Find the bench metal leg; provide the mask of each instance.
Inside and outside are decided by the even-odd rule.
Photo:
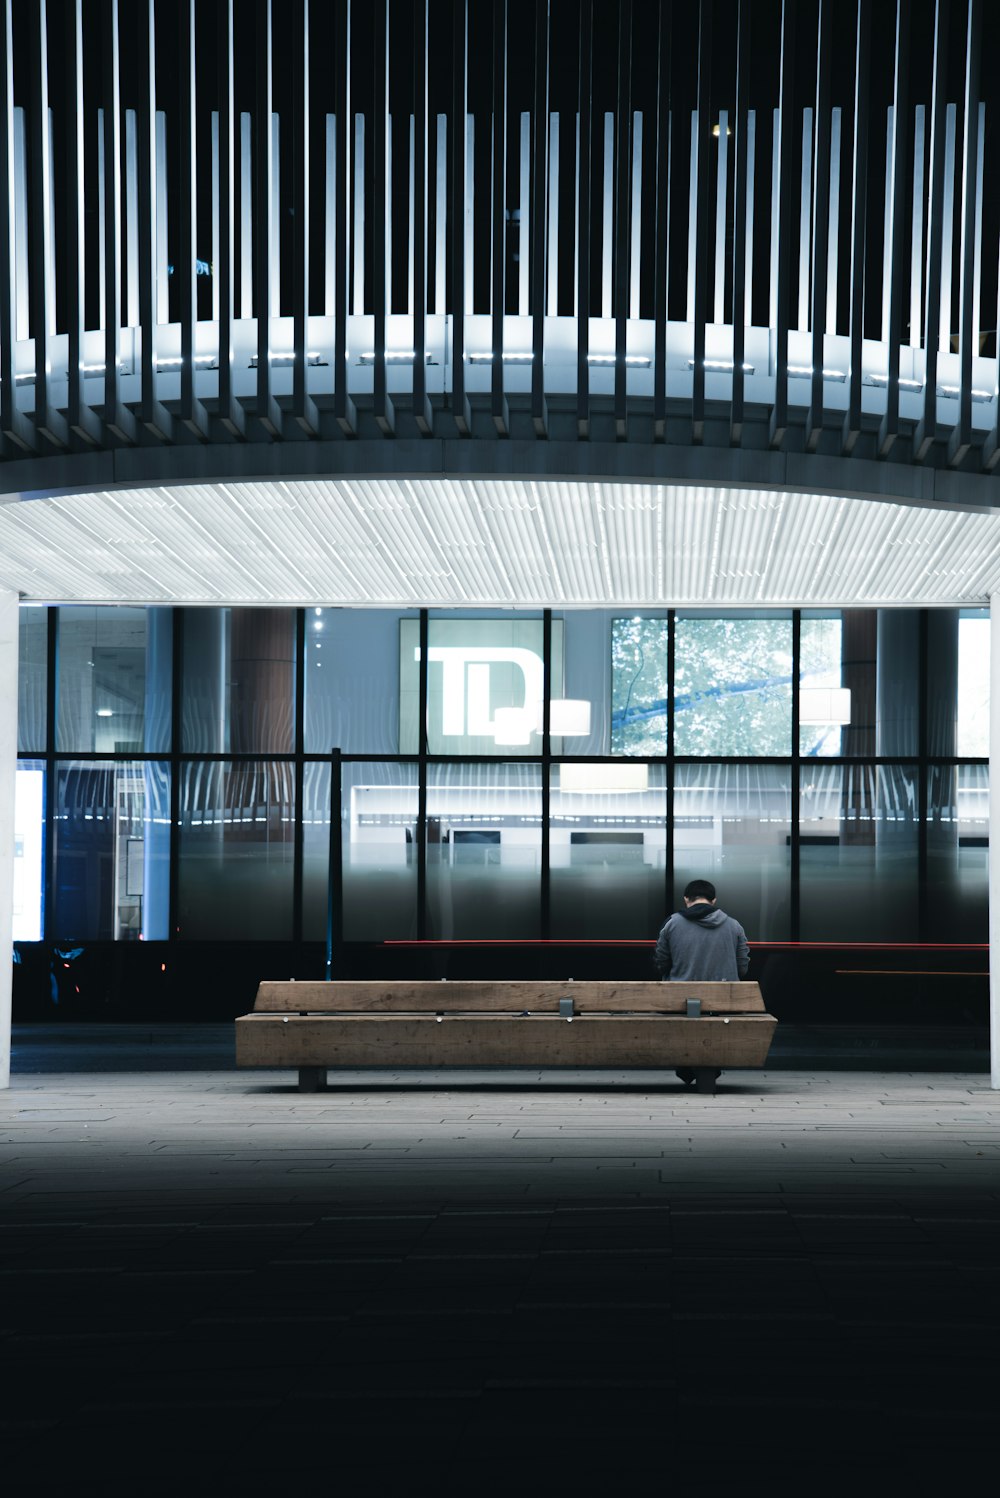
[[[698,1093],[714,1094],[716,1090],[716,1082],[721,1073],[718,1069],[707,1067],[697,1067],[695,1071],[695,1086]]]
[[[305,1066],[298,1069],[299,1082],[298,1087],[299,1091],[305,1093],[314,1093],[325,1089],[327,1081],[327,1068],[318,1066]]]

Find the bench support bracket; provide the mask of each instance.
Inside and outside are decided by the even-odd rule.
[[[325,1089],[327,1081],[327,1068],[318,1066],[305,1066],[298,1069],[299,1082],[298,1091],[305,1093],[314,1093]]]

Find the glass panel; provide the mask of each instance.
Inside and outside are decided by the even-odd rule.
[[[170,610],[104,606],[73,607],[59,609],[57,746],[59,750],[113,753],[165,752],[170,746],[172,625]]]
[[[294,766],[286,762],[233,763],[218,762],[185,764],[182,768],[179,861],[179,935],[188,940],[286,940],[292,937],[294,790]]]
[[[611,642],[611,680],[612,696],[611,753],[618,754],[655,755],[667,752],[668,623],[665,618],[632,617],[612,619]]]
[[[990,621],[988,611],[970,611],[961,612],[958,629],[957,755],[972,757],[989,757],[990,648]]]
[[[505,618],[433,618],[429,621],[428,720],[428,752],[439,754],[497,755],[505,758],[542,753],[543,665],[543,621],[539,618],[509,616]],[[400,751],[414,754],[418,749],[419,662],[419,625],[416,619],[404,619],[400,627]],[[552,698],[563,697],[563,629],[561,621],[552,621]],[[561,751],[561,740],[553,738],[553,749]]]
[[[841,730],[841,752],[845,757],[870,758],[876,754],[876,691],[877,683],[878,611],[871,609],[846,609],[841,611],[841,686],[850,693],[851,721]]]
[[[830,697],[831,689],[842,690],[842,622],[839,612],[828,616],[803,615],[801,622],[800,657],[800,754],[808,757],[837,756],[842,753],[842,719],[835,716],[844,712],[844,699]],[[846,705],[851,705],[851,694],[847,688]]]
[[[989,769],[987,765],[943,766],[929,767],[927,816],[928,870],[929,899],[926,937],[943,942],[987,942],[988,934]]]
[[[183,746],[186,751],[218,753],[285,753],[294,750],[296,617],[295,609],[190,609],[185,610],[183,630]]]
[[[417,936],[416,871],[417,766],[405,764],[396,765],[353,763],[342,766],[343,800],[342,804],[344,940],[373,941]],[[305,765],[303,912],[305,940],[325,940],[327,928],[327,879],[329,846],[330,768],[328,763]]]
[[[590,725],[588,734],[565,734],[562,738],[562,753],[578,755],[602,755],[607,754],[610,740],[610,704],[608,690],[608,676],[609,638],[613,617],[610,611],[586,610],[572,610],[559,622],[564,630],[565,648],[565,695],[570,701],[588,704]]]
[[[43,936],[44,805],[45,781],[44,763],[22,760],[17,763],[15,778],[13,894],[13,941],[39,942]]]
[[[54,894],[56,939],[60,941],[166,939],[168,927],[170,804],[170,771],[165,762],[139,762],[65,762],[56,769],[56,802],[54,812]]]
[[[428,771],[427,874],[428,936],[439,938],[536,939],[540,933],[541,773],[539,766],[509,764],[483,765],[430,765]]]
[[[42,607],[22,605],[19,610],[18,721],[18,751],[44,751],[46,747],[48,609]]]
[[[550,815],[551,924],[553,937],[622,938],[649,938],[662,926],[666,896],[666,775],[662,764],[553,766]]]
[[[800,813],[800,914],[802,939],[824,941],[913,941],[921,939],[918,917],[918,806],[916,769],[912,767],[860,765],[815,765],[802,769]]]
[[[676,900],[689,880],[705,877],[717,886],[719,905],[743,925],[750,940],[787,940],[790,934],[790,769],[775,765],[706,765],[678,765],[674,799],[674,869]]]
[[[790,617],[679,617],[676,622],[674,747],[677,755],[788,755],[791,748],[792,627]]]
[[[399,612],[315,608],[306,610],[305,719],[305,751],[324,754],[335,746],[347,753],[396,753],[399,746]]]
[[[889,757],[919,754],[919,727],[921,632],[920,610],[884,609],[877,613],[876,688],[876,755]],[[954,651],[945,653],[951,659],[939,661],[945,674],[932,673],[935,699],[949,703],[952,736],[950,748],[938,752],[954,753],[955,679],[956,666]],[[935,634],[933,627],[928,630],[929,651],[934,654]],[[930,611],[929,621],[939,611]]]

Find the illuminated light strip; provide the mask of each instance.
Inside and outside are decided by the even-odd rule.
[[[414,350],[401,349],[397,350],[386,350],[384,357],[386,362],[404,364],[414,362],[416,356]],[[374,364],[376,357],[375,351],[364,351],[357,356],[360,364]],[[427,358],[429,363],[429,354]]]
[[[616,366],[618,355],[610,353],[589,353],[587,357],[588,365],[602,367]],[[627,367],[636,367],[649,368],[651,361],[649,357],[636,355],[625,355],[624,362]]]
[[[734,371],[734,361],[712,360],[706,358],[703,362],[704,369],[709,372],[730,373]],[[755,374],[755,366],[744,362],[741,367],[744,373]],[[693,370],[696,362],[690,358],[687,362],[687,368]]]
[[[886,388],[889,382],[886,375],[875,373],[868,373],[863,376],[863,383],[868,386],[878,388]],[[907,378],[898,378],[897,384],[900,389],[918,392],[924,390],[924,381]],[[937,396],[952,399],[960,398],[960,388],[952,385],[939,384],[936,388]],[[990,392],[973,388],[970,395],[973,400],[982,403],[991,403],[996,397],[998,391]]]
[[[186,361],[182,356],[169,356],[167,357],[156,357],[155,364],[157,370],[162,369],[183,367]],[[196,366],[215,368],[219,367],[217,355],[201,355],[195,357],[194,362]]]
[[[392,350],[385,353],[386,363],[406,364],[415,361],[415,350]],[[614,367],[618,361],[615,354],[590,353],[587,357],[588,366]],[[534,359],[531,351],[503,352],[503,363],[527,365]],[[157,357],[155,364],[157,370],[181,369],[186,361],[180,356]],[[733,373],[733,362],[706,359],[703,363],[705,370],[712,373]],[[1000,393],[1000,389],[991,392],[973,387],[970,398],[977,403],[992,403]],[[896,381],[898,389],[918,393],[924,389],[924,381],[902,377]],[[868,373],[863,376],[863,384],[875,388],[888,388],[887,375]],[[218,355],[205,354],[194,357],[195,366],[213,370],[218,368]],[[959,386],[939,384],[936,391],[938,397],[957,400],[962,393]],[[467,354],[468,362],[475,364],[492,364],[496,356],[491,352],[478,351]],[[824,367],[821,374],[825,381],[844,383],[847,377],[846,371]],[[812,377],[813,367],[790,365],[787,371],[789,378],[803,379]],[[106,371],[106,364],[80,364],[80,371],[86,376],[103,376]],[[646,356],[626,355],[626,367],[649,368],[652,361]],[[271,364],[291,364],[297,358],[294,352],[271,354]],[[15,385],[34,385],[36,377],[34,371],[15,375]],[[327,362],[318,351],[309,351],[307,361],[313,367],[325,367]],[[374,364],[376,355],[372,350],[358,355],[358,362],[363,365]],[[124,362],[118,367],[121,374],[130,375],[134,372],[130,364]],[[755,366],[744,362],[743,373],[755,375]],[[248,368],[257,369],[257,356],[252,354]],[[428,352],[425,357],[428,364],[434,364],[433,354]],[[694,370],[695,361],[688,359],[686,368]],[[60,378],[59,374],[49,370],[50,377]]]
[[[508,352],[502,353],[502,362],[514,364],[531,364],[534,354],[530,351],[516,351]],[[475,364],[492,364],[496,358],[494,352],[475,351],[467,355],[469,362]]]
[[[404,350],[387,350],[384,356],[386,363],[404,365],[414,363],[416,356],[414,350]],[[358,364],[367,366],[375,364],[376,356],[375,352],[370,350],[359,353],[357,357]],[[432,366],[437,362],[432,351],[426,351],[425,356],[425,363]]]
[[[790,378],[811,378],[814,372],[813,366],[795,366],[789,365],[787,371]],[[842,383],[846,381],[846,371],[834,369],[823,368],[821,372],[824,380]]]
[[[862,378],[862,383],[870,387],[881,388],[888,388],[888,377],[882,374],[874,373],[865,373]],[[923,381],[902,377],[897,380],[897,388],[918,392],[923,390],[924,386]]]
[[[958,399],[961,393],[960,388],[954,386],[938,385],[936,395],[951,399]],[[991,403],[996,397],[997,392],[991,393],[973,388],[971,392],[972,400],[982,403]]]
[[[270,354],[270,364],[288,364],[293,362],[297,356],[295,352],[280,352]],[[320,353],[315,351],[309,351],[306,357],[309,364],[315,366],[325,366],[326,362]],[[257,355],[252,355],[248,368],[254,369],[258,367]]]

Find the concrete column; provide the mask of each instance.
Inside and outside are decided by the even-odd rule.
[[[991,636],[990,680],[989,799],[990,819],[989,868],[990,1013],[991,1055],[991,1087],[1000,1090],[1000,594],[992,594],[990,600]]]
[[[9,1088],[10,1076],[12,972],[14,844],[14,806],[17,745],[18,621],[19,600],[16,593],[4,591],[0,593],[0,1088]]]

